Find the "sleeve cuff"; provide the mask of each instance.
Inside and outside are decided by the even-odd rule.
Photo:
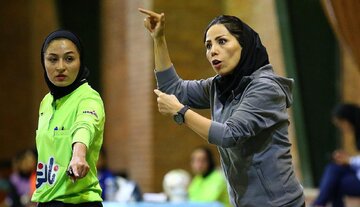
[[[172,80],[174,78],[178,78],[178,76],[173,65],[171,67],[162,71],[156,71],[155,69],[155,74],[158,85],[163,85],[170,80]]]
[[[212,121],[209,131],[209,135],[208,139],[209,143],[214,144],[218,146],[222,146],[222,139],[224,132],[224,128],[221,123],[216,122]]]
[[[79,129],[75,131],[73,136],[73,140],[72,144],[77,143],[75,142],[80,142],[86,145],[87,148],[89,148],[90,142],[90,131],[85,128],[79,128]]]

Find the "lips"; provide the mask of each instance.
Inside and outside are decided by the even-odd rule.
[[[56,76],[56,79],[59,81],[63,81],[66,77],[66,75],[60,74]]]
[[[221,65],[222,62],[218,60],[212,60],[212,64],[214,68],[219,69],[220,69]]]

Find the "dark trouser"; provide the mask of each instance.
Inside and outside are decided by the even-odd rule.
[[[101,202],[89,202],[77,204],[71,204],[65,203],[58,201],[53,201],[49,202],[43,203],[38,203],[37,207],[101,207],[103,206]]]
[[[353,169],[348,166],[339,165],[333,164],[329,164],[326,168],[320,183],[320,191],[318,196],[313,205],[317,205],[326,206],[327,202],[331,202],[333,207],[344,207],[344,203],[343,198],[345,195],[352,196],[360,196],[360,180],[356,177],[356,173]]]

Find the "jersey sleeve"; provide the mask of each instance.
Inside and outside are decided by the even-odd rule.
[[[80,142],[84,144],[88,147],[92,142],[96,134],[97,133],[103,130],[105,116],[103,103],[100,97],[88,97],[90,98],[85,98],[79,103],[75,122],[72,128],[73,139],[73,143]]]

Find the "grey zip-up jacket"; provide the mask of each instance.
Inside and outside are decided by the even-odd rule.
[[[239,86],[243,89],[241,93],[230,97],[224,106],[218,99],[216,85],[213,77],[203,80],[188,81],[180,79],[173,67],[161,72],[156,72],[156,76],[159,90],[168,94],[174,94],[182,104],[201,109],[206,108],[211,108],[212,121],[208,141],[217,146],[221,156],[221,165],[228,182],[228,190],[232,204],[237,207],[301,207],[304,203],[303,189],[295,176],[290,150],[291,146],[288,136],[288,118],[287,109],[292,103],[291,89],[293,84],[293,80],[275,75],[270,64],[257,70],[250,76],[244,77]]]

